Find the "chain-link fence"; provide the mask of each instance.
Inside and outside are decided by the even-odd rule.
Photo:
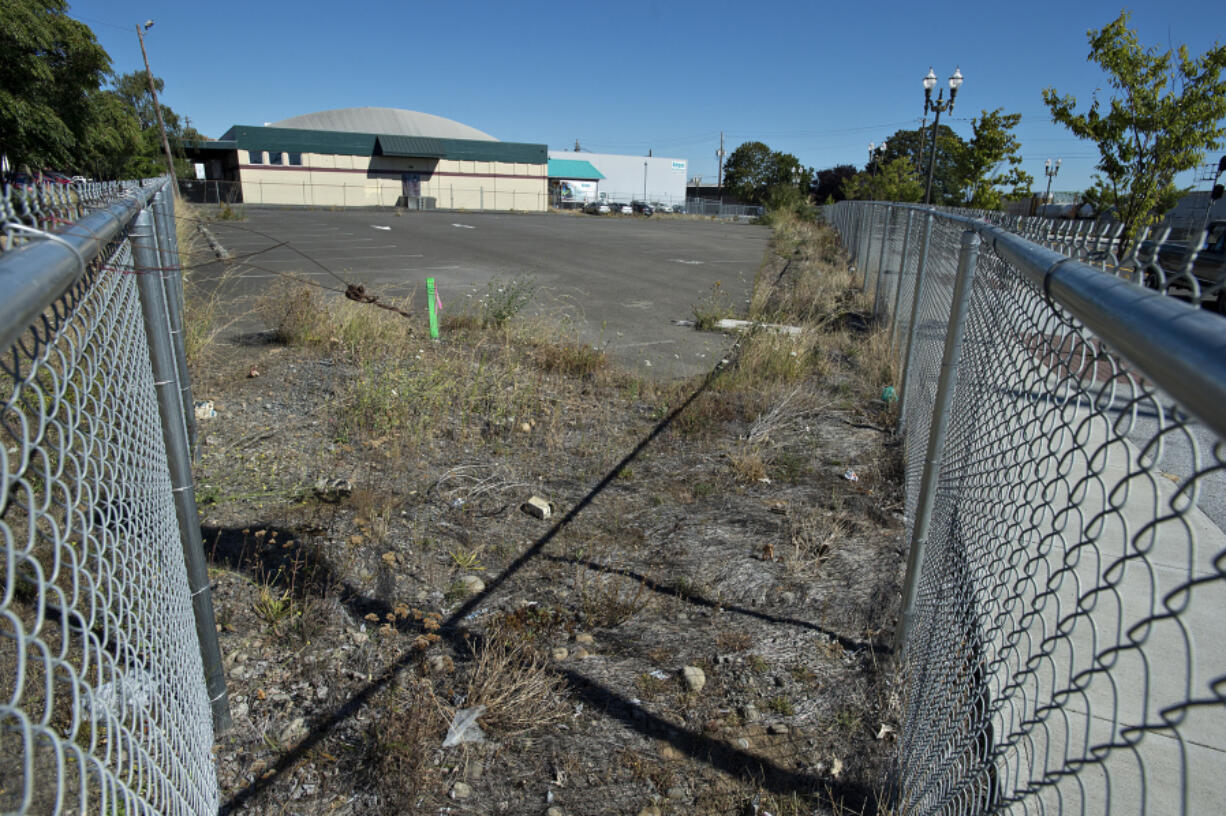
[[[1019,220],[1006,225],[1064,251],[1059,254],[982,219],[910,206],[845,202],[826,209],[893,331],[894,347],[905,368],[900,385],[910,557],[897,642],[903,651],[904,723],[897,756],[897,796],[903,813],[1219,813],[1226,786],[1226,651],[1226,441],[1226,318],[1134,284],[1181,280],[1197,301],[1213,304],[1215,270],[1196,267],[1187,248],[1169,247],[1183,266],[1168,267],[1160,241],[1114,255],[1110,236]]]
[[[170,187],[160,181],[141,184],[5,188],[0,200],[0,351],[0,472],[0,559],[0,813],[206,814],[217,810],[218,794],[212,751],[214,726],[227,727],[228,713],[190,472],[191,395],[182,358],[180,285]]]

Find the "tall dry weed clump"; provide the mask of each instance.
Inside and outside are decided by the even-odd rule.
[[[188,366],[197,366],[206,360],[221,332],[237,318],[223,307],[221,291],[234,274],[227,269],[205,281],[200,269],[212,260],[212,253],[200,232],[201,214],[198,208],[178,198],[174,201],[176,241],[178,245],[183,288],[183,342]]]

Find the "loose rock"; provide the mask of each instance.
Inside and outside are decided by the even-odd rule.
[[[789,729],[784,723],[773,723],[768,726],[769,733],[779,735],[789,734]]]
[[[295,741],[300,737],[306,734],[307,730],[304,718],[298,716],[288,724],[279,734],[279,740],[283,745],[291,743]]]
[[[594,640],[593,635],[586,633],[582,633],[575,636],[576,643],[588,645],[593,644]]]
[[[549,502],[538,496],[531,496],[521,507],[522,511],[539,519],[548,519],[552,514],[552,509]]]
[[[485,585],[482,579],[474,575],[465,575],[460,578],[460,581],[466,591],[470,594],[476,594],[484,591]]]
[[[453,787],[450,794],[453,799],[461,800],[469,798],[473,793],[471,786],[463,782],[456,782]]]
[[[568,650],[564,647],[557,647],[552,650],[551,654],[554,660],[559,660],[557,661],[565,660],[569,654]]]
[[[706,679],[704,671],[700,668],[693,666],[685,666],[682,670],[683,677],[689,690],[696,693],[701,691],[705,685]]]

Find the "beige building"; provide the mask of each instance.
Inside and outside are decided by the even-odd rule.
[[[442,209],[544,211],[548,206],[548,158],[545,144],[502,142],[474,128],[430,114],[387,108],[348,108],[296,117],[265,126],[234,125],[220,140],[198,142],[188,146],[188,157],[204,166],[204,178],[185,185],[188,196],[208,201],[223,200],[253,204],[347,207],[399,206],[415,209]]]

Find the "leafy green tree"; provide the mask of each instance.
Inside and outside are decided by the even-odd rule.
[[[1141,46],[1134,30],[1128,28],[1129,13],[1125,12],[1102,29],[1087,32],[1090,48],[1089,58],[1105,71],[1108,82],[1118,93],[1105,104],[1095,96],[1087,110],[1075,113],[1076,98],[1047,87],[1042,93],[1054,121],[1064,125],[1078,137],[1093,141],[1099,149],[1098,175],[1092,194],[1104,208],[1112,208],[1124,226],[1123,239],[1130,244],[1142,229],[1153,223],[1172,196],[1175,175],[1201,164],[1206,150],[1219,148],[1226,129],[1226,85],[1221,76],[1226,63],[1226,46],[1217,45],[1199,57],[1192,57],[1185,46],[1163,52]]]
[[[972,121],[973,136],[965,151],[963,164],[964,186],[968,206],[985,209],[1000,209],[1005,194],[1000,188],[1008,188],[1009,197],[1020,197],[1028,195],[1034,177],[1021,169],[1020,143],[1012,131],[1021,120],[1021,114],[1003,114],[1001,107],[991,111],[982,111],[981,116]]]
[[[164,151],[147,74],[141,70],[117,76],[110,93],[135,115],[139,128],[139,142],[134,153],[126,164],[122,173],[126,177],[138,178],[162,174],[165,166]],[[185,140],[198,139],[202,136],[193,128],[186,126],[182,118],[172,109],[158,100],[175,164],[176,177],[193,177],[191,165],[183,156],[182,145]],[[163,93],[164,81],[154,76],[154,84],[159,94]]]
[[[810,195],[817,203],[832,203],[844,199],[844,184],[858,173],[854,165],[846,164],[817,171],[810,189]]]
[[[797,158],[791,154],[773,151],[764,142],[744,142],[729,156],[724,166],[724,185],[740,198],[751,203],[766,203],[774,187],[791,187],[808,191],[813,175],[812,170],[802,166]]]
[[[90,158],[91,129],[98,125],[98,115],[114,112],[98,102],[97,93],[110,68],[110,59],[87,26],[68,17],[65,0],[0,0],[0,103],[0,146],[14,166],[28,165],[33,168],[77,169],[84,166]]]
[[[884,159],[879,162],[875,172],[865,171],[847,179],[844,186],[843,192],[844,198],[883,201],[918,202],[923,200],[925,187],[910,157],[901,156],[891,159]]]
[[[963,203],[965,183],[965,155],[969,145],[949,127],[943,124],[937,130],[937,152],[933,178],[932,203],[940,205],[958,205]],[[897,158],[905,158],[913,164],[922,183],[926,183],[932,148],[932,126],[922,130],[918,129],[896,131],[887,141],[887,148],[882,159],[883,165]],[[918,200],[923,201],[922,190]]]

